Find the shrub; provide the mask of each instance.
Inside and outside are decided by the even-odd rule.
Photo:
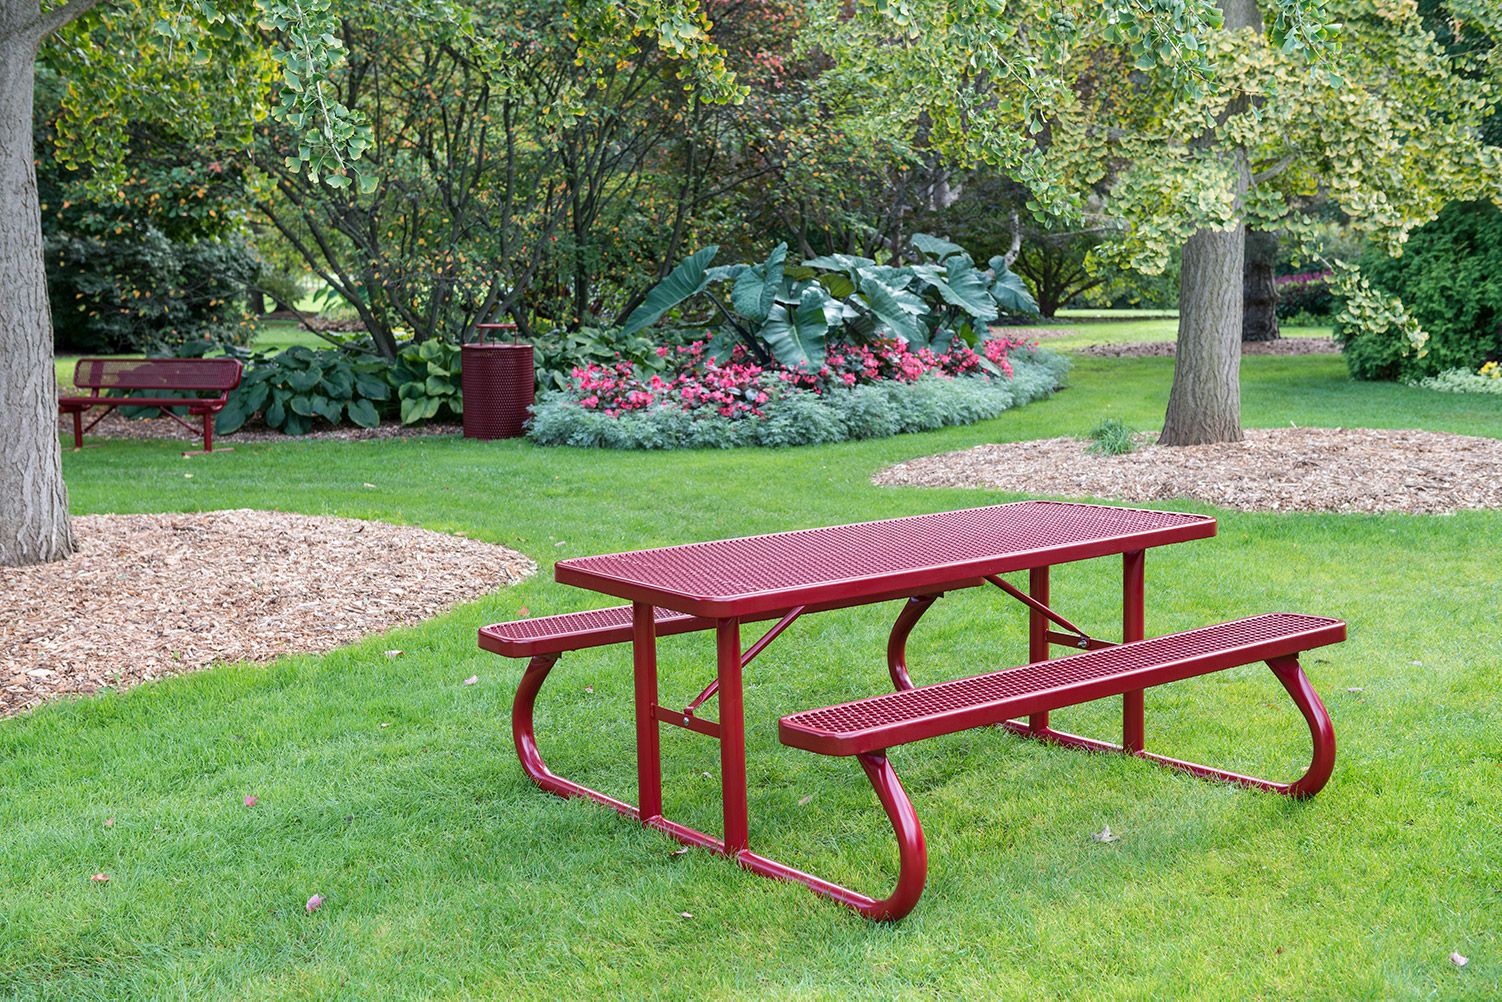
[[[59,349],[103,353],[164,351],[202,337],[233,344],[247,344],[256,329],[243,305],[244,289],[259,267],[254,253],[239,238],[174,241],[150,224],[130,236],[53,233],[46,238],[45,248],[55,341]]]
[[[1088,436],[1092,443],[1087,451],[1099,455],[1119,455],[1129,453],[1135,450],[1137,444],[1134,431],[1119,419],[1109,418],[1097,424],[1090,432]]]
[[[1442,372],[1434,376],[1421,379],[1412,384],[1422,388],[1445,392],[1460,393],[1478,393],[1502,395],[1502,366],[1494,360],[1483,365],[1480,370],[1475,372],[1464,369],[1453,369]]]
[[[1288,323],[1296,320],[1322,322],[1333,314],[1336,306],[1334,294],[1330,286],[1331,271],[1321,271],[1282,276],[1275,279],[1277,294],[1276,314],[1281,322]]]
[[[1502,358],[1502,212],[1489,202],[1451,203],[1436,220],[1412,233],[1400,259],[1374,253],[1362,259],[1361,270],[1374,289],[1397,296],[1428,337],[1424,352],[1407,353],[1401,338],[1338,321],[1335,334],[1342,343],[1349,368],[1356,378],[1416,380],[1454,369],[1473,370],[1489,359]]]
[[[644,405],[623,409],[582,406],[576,390],[544,392],[536,406],[528,435],[538,444],[631,449],[726,448],[745,446],[781,447],[880,437],[974,422],[997,416],[1006,410],[1050,395],[1060,384],[1070,364],[1064,357],[1044,350],[1020,347],[1010,354],[1011,378],[995,378],[973,372],[953,377],[932,368],[908,380],[892,379],[845,385],[841,378],[824,389],[782,381],[782,390],[749,408],[733,408],[730,416],[721,413],[722,403],[687,408],[661,395]]]

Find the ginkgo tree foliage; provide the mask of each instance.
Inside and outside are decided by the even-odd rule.
[[[1179,339],[1174,381],[1160,441],[1173,445],[1238,440],[1243,235],[1247,225],[1300,237],[1313,231],[1308,206],[1333,202],[1359,232],[1398,253],[1408,233],[1454,199],[1502,198],[1502,151],[1484,142],[1482,125],[1498,106],[1502,67],[1502,6],[1485,0],[1240,0],[834,0],[824,5],[819,43],[836,56],[839,74],[864,80],[883,99],[866,104],[885,129],[912,129],[920,122],[936,146],[958,161],[991,164],[1030,186],[1037,210],[1072,219],[1086,215],[1088,193],[1106,191],[1105,210],[1124,237],[1106,246],[1097,265],[1159,272],[1176,248],[1182,254]],[[1368,286],[1352,268],[1335,264],[1352,321],[1380,328],[1422,350],[1423,335],[1399,304]],[[1430,29],[1438,18],[1474,44],[1446,47]]]
[[[371,142],[370,125],[339,102],[329,82],[343,60],[337,25],[342,4],[376,0],[68,0],[43,5],[36,0],[0,0],[0,566],[41,562],[66,556],[74,550],[56,423],[56,386],[33,143],[33,94],[38,53],[46,46],[49,64],[64,82],[63,113],[57,124],[62,161],[88,170],[102,190],[121,177],[131,121],[168,121],[181,137],[249,143],[255,123],[269,116],[303,137],[288,155],[289,165],[335,189],[374,184],[374,177],[362,171],[361,157]],[[739,94],[695,0],[576,0],[569,11],[581,42],[580,76],[585,76],[627,46],[654,43],[676,58],[683,86],[699,88],[705,100],[734,100]],[[475,13],[463,0],[383,0],[388,18],[450,19],[461,26]],[[503,67],[505,52],[489,54]]]

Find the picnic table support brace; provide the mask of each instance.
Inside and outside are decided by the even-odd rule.
[[[548,654],[532,657],[518,686],[513,705],[512,726],[514,741],[523,770],[540,789],[564,798],[586,797],[670,836],[681,843],[731,857],[743,868],[758,875],[799,883],[876,921],[898,920],[914,908],[926,883],[927,861],[926,844],[917,813],[883,751],[856,755],[894,829],[899,851],[899,872],[894,890],[885,898],[877,899],[747,850],[743,842],[737,849],[732,839],[722,840],[661,816],[660,798],[656,812],[645,816],[638,808],[552,773],[538,750],[534,727],[534,702],[560,655]],[[734,619],[719,624],[717,641],[721,654],[737,651],[732,662],[739,671],[738,624]],[[745,830],[744,757],[739,774],[741,830]],[[727,795],[727,819],[734,798]],[[738,744],[744,756],[744,739]]]
[[[1292,782],[1282,783],[1232,772],[1052,729],[1037,731],[1019,720],[1004,721],[1002,726],[1021,736],[1034,738],[1048,743],[1087,751],[1124,753],[1204,779],[1270,791],[1299,799],[1311,797],[1322,789],[1332,774],[1335,755],[1335,740],[1332,722],[1324,705],[1303,672],[1296,655],[1271,659],[1266,663],[1300,711],[1310,729],[1313,748],[1310,766],[1302,776]]]

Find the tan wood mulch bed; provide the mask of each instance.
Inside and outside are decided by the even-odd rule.
[[[1139,502],[1192,499],[1231,509],[1269,511],[1445,513],[1471,508],[1502,508],[1502,440],[1415,430],[1292,428],[1247,431],[1245,442],[1173,448],[1154,446],[1146,435],[1136,451],[1116,456],[1089,453],[1087,439],[1063,438],[979,446],[965,451],[918,458],[881,471],[872,479],[879,485],[984,488],[1020,493]]]
[[[1284,337],[1273,341],[1255,342],[1242,342],[1242,356],[1255,355],[1296,356],[1322,354],[1340,354],[1340,347],[1331,337]],[[1175,355],[1175,341],[1157,341],[1090,345],[1075,349],[1076,353],[1090,356],[1115,358],[1128,357],[1162,357]]]
[[[80,552],[65,561],[25,568],[0,568],[0,717],[25,710],[52,696],[128,686],[226,661],[267,661],[291,652],[320,652],[393,627],[411,625],[532,574],[537,566],[524,555],[497,545],[413,527],[376,522],[242,509],[188,514],[90,515],[73,519]]]

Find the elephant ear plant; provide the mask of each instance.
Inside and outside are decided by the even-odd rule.
[[[620,335],[635,335],[687,301],[702,295],[714,309],[713,319],[697,326],[718,327],[708,350],[724,357],[738,343],[762,362],[774,360],[788,367],[820,368],[830,343],[862,344],[897,339],[913,350],[924,348],[943,354],[957,338],[972,347],[985,338],[986,325],[1003,314],[1037,314],[1037,306],[1021,281],[998,256],[982,271],[960,246],[932,235],[918,234],[911,239],[911,265],[884,265],[868,258],[839,254],[823,255],[790,266],[786,244],[779,244],[764,262],[711,266],[719,248],[708,246],[683,261],[649,293],[627,319]],[[1001,373],[988,360],[983,364],[994,376]]]

